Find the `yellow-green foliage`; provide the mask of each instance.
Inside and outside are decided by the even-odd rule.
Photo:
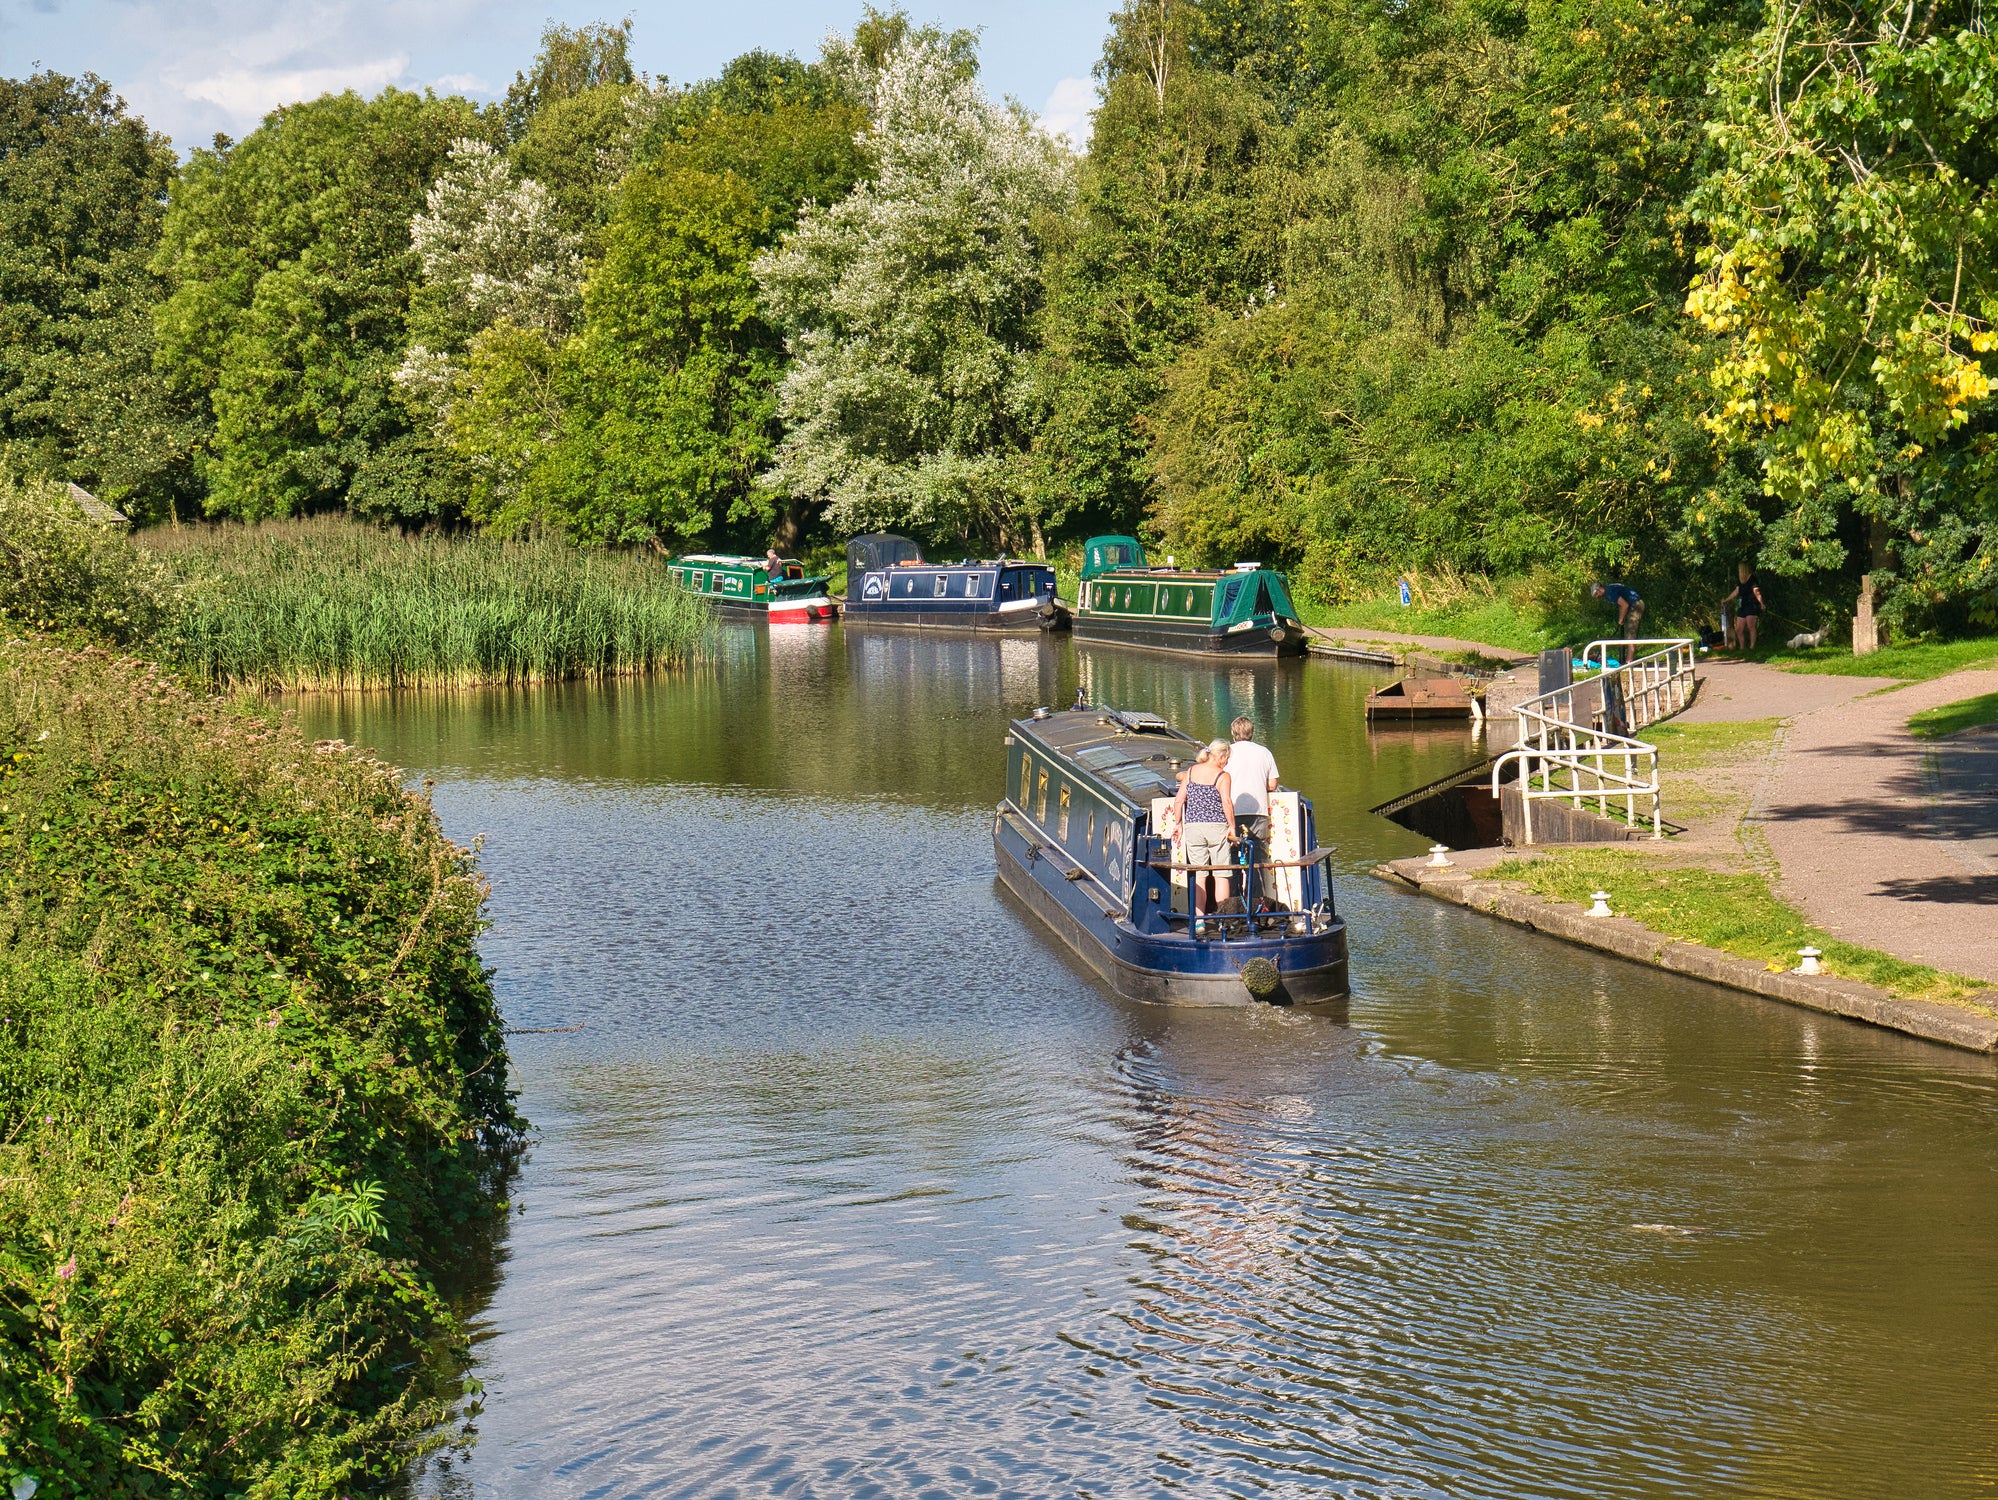
[[[496,1185],[522,1129],[508,1099],[501,1021],[476,948],[484,889],[467,854],[443,839],[428,805],[404,792],[394,770],[341,748],[311,746],[263,705],[193,694],[153,667],[104,653],[15,638],[0,645],[0,1493],[31,1475],[43,1500],[168,1496],[325,1497],[380,1489],[446,1413],[460,1336],[428,1278],[446,1250],[493,1216]]]
[[[380,688],[419,685],[534,682],[644,671],[684,660],[695,650],[710,620],[707,605],[671,584],[660,558],[576,549],[554,540],[504,542],[483,536],[408,536],[330,516],[250,527],[230,525],[149,532],[144,540],[186,583],[186,603],[166,651],[176,663],[210,682],[297,688]]]
[[[1593,890],[1610,891],[1615,910],[1662,934],[1754,960],[1795,968],[1798,950],[1807,945],[1821,949],[1825,970],[1913,999],[1955,1001],[1984,988],[1978,981],[1839,941],[1776,898],[1764,876],[1666,865],[1645,856],[1612,850],[1580,849],[1502,863],[1492,869],[1493,878],[1519,881],[1547,899],[1588,905]]]

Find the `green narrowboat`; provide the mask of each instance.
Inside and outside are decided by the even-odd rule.
[[[668,565],[673,582],[710,600],[721,611],[762,617],[773,623],[812,623],[832,620],[837,612],[828,592],[828,576],[807,576],[802,563],[783,558],[774,572],[765,559],[744,556],[699,554],[674,557]]]
[[[1281,573],[1247,562],[1225,571],[1148,566],[1141,544],[1129,537],[1107,536],[1089,539],[1072,629],[1077,640],[1204,654],[1302,656],[1308,642]]]

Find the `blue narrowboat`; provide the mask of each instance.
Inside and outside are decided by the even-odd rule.
[[[1141,545],[1131,536],[1099,536],[1087,541],[1073,630],[1078,640],[1203,654],[1303,656],[1308,638],[1288,593],[1284,575],[1254,563],[1239,563],[1230,570],[1202,570],[1148,565]]]
[[[1120,995],[1147,1002],[1205,1006],[1336,1001],[1347,996],[1347,929],[1334,904],[1327,850],[1316,847],[1312,805],[1293,790],[1272,793],[1267,857],[1230,867],[1249,878],[1249,897],[1234,914],[1208,917],[1203,933],[1193,930],[1187,906],[1190,870],[1167,813],[1177,792],[1177,772],[1197,757],[1199,745],[1154,714],[1081,708],[1012,721],[1007,738],[1008,794],[994,814],[995,857],[1000,880]]]
[[[844,612],[848,624],[1029,633],[1062,629],[1068,624],[1068,610],[1057,601],[1054,569],[1044,562],[1010,559],[949,564],[925,562],[917,545],[907,538],[876,534],[852,539],[848,545],[848,580]]]

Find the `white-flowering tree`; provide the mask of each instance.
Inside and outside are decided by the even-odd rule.
[[[474,340],[500,323],[536,336],[552,348],[568,335],[580,310],[583,264],[578,238],[563,227],[551,196],[537,181],[518,178],[506,158],[483,140],[456,140],[446,166],[427,194],[425,210],[410,221],[411,242],[423,266],[423,282],[412,309],[412,341],[397,379],[447,412]]]
[[[878,173],[831,206],[808,209],[790,234],[755,266],[766,307],[786,332],[793,363],[780,390],[780,410],[789,427],[768,480],[783,493],[824,505],[828,519],[843,529],[902,527],[941,540],[989,538],[1008,545],[1039,533],[1024,484],[1026,351],[1040,294],[1041,231],[1073,200],[1072,159],[1016,106],[994,104],[981,88],[958,40],[912,33],[874,69],[850,42],[830,42],[826,60],[869,104],[872,125],[864,138]]]

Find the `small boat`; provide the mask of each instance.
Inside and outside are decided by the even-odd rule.
[[[1198,570],[1148,566],[1141,545],[1131,537],[1105,536],[1088,540],[1073,630],[1078,640],[1205,654],[1300,656],[1307,651],[1307,637],[1281,574],[1254,563],[1238,563],[1230,570]]]
[[[884,533],[854,538],[848,545],[848,578],[845,613],[848,624],[1029,633],[1066,628],[1069,614],[1056,598],[1056,576],[1050,564],[1029,560],[963,561],[953,564],[925,562],[916,542]]]
[[[1252,879],[1246,903],[1208,918],[1203,934],[1192,930],[1188,911],[1189,871],[1181,841],[1169,827],[1178,771],[1197,756],[1200,745],[1153,714],[1082,707],[1011,722],[1006,740],[1008,795],[996,808],[993,836],[999,877],[1058,937],[1122,996],[1152,1003],[1213,1006],[1334,1001],[1347,995],[1347,927],[1335,909],[1326,849],[1315,847],[1313,809],[1299,793],[1281,790],[1272,794],[1268,858],[1234,866],[1238,902],[1244,874]]]
[[[771,573],[765,559],[732,555],[695,554],[675,557],[667,564],[674,583],[706,598],[724,613],[752,615],[776,623],[806,623],[832,620],[837,612],[828,591],[829,580],[825,575],[807,576],[802,563],[787,559],[780,561],[781,572]]]
[[[1482,701],[1475,681],[1469,677],[1452,675],[1410,675],[1369,693],[1366,699],[1366,716],[1370,719],[1404,719],[1483,718]]]

